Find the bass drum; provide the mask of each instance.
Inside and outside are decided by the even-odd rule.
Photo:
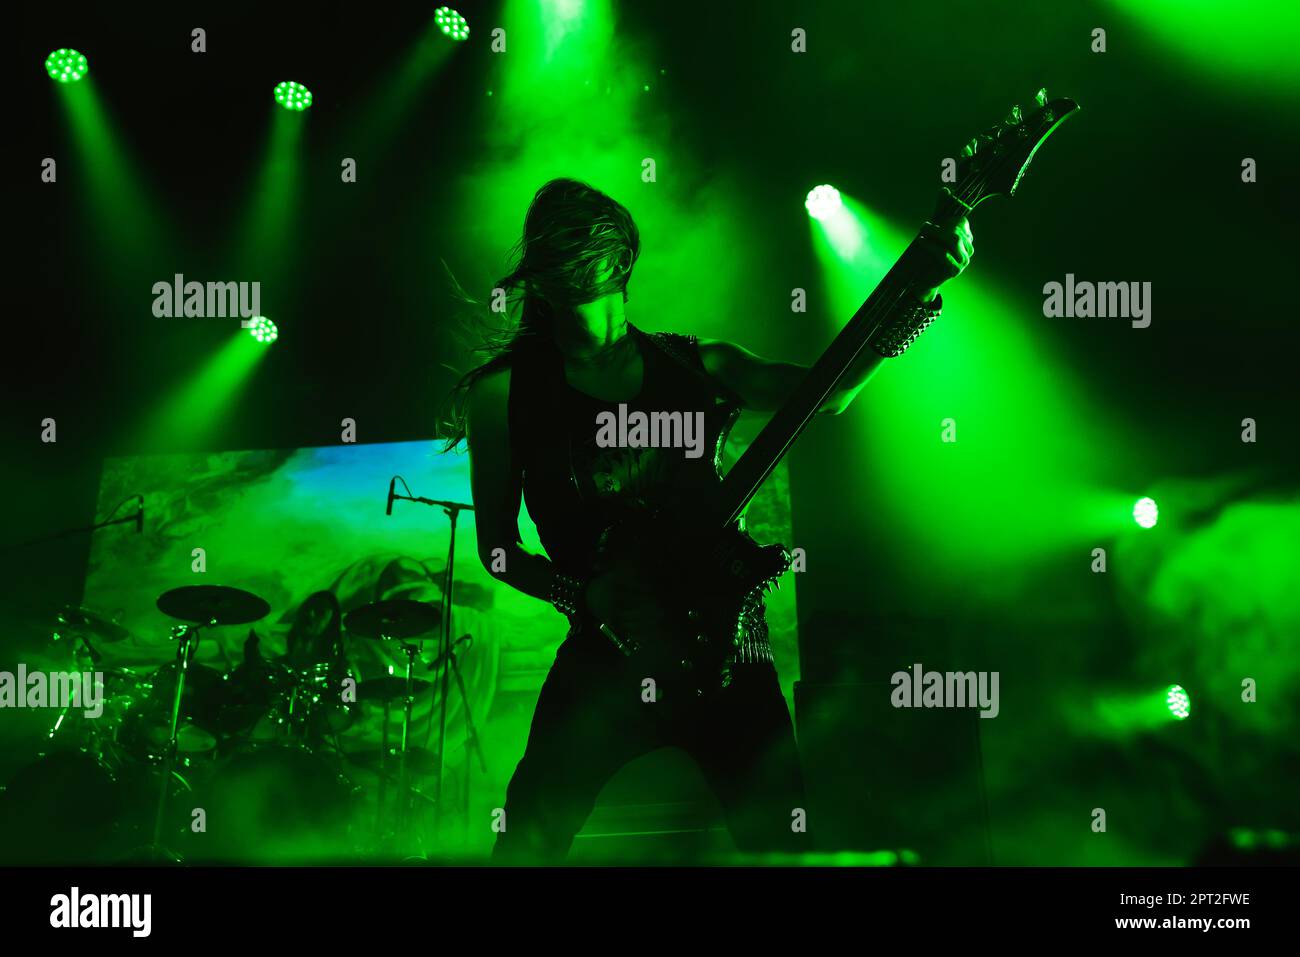
[[[277,663],[256,659],[242,664],[223,677],[215,725],[220,735],[232,738],[248,737],[259,724],[264,724],[266,717],[290,691],[292,684],[292,675],[286,667]]]
[[[171,716],[178,669],[174,662],[156,669],[142,685],[140,697],[124,716],[118,738],[126,752],[139,761],[157,763],[166,752],[170,734]],[[182,757],[209,754],[217,746],[219,727],[218,720],[224,684],[221,673],[210,667],[191,663],[187,669],[177,733],[177,751]]]
[[[353,835],[357,823],[358,792],[329,759],[303,747],[278,744],[245,745],[215,764],[210,779],[195,793],[195,805],[204,810],[204,828],[190,833],[187,859],[214,863],[291,865],[350,861],[355,857]]]
[[[0,795],[0,862],[13,865],[98,864],[114,860],[123,849],[121,820],[126,805],[123,789],[104,764],[82,751],[53,752],[19,771]]]
[[[317,742],[346,732],[357,720],[357,707],[343,700],[344,681],[351,677],[345,666],[329,662],[321,662],[299,671],[298,690],[295,703],[306,716],[304,723],[308,741]]]
[[[322,663],[301,669],[284,669],[265,699],[266,705],[247,726],[231,732],[233,743],[263,746],[270,744],[318,747],[331,738],[348,730],[356,720],[356,706],[342,699],[343,679],[349,676],[346,671],[339,672],[330,664]]]

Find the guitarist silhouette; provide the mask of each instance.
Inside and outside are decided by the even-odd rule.
[[[551,864],[563,860],[605,783],[629,760],[661,746],[679,746],[696,761],[722,806],[730,833],[741,852],[805,852],[812,848],[802,826],[803,784],[793,727],[772,660],[764,617],[763,588],[789,564],[781,547],[758,548],[737,525],[743,507],[813,414],[846,409],[884,357],[899,354],[942,308],[937,287],[961,274],[973,256],[973,237],[965,214],[990,194],[1011,194],[1037,146],[1076,106],[1039,96],[1039,110],[1028,120],[1018,112],[964,150],[964,174],[894,268],[814,368],[759,358],[736,343],[641,332],[627,320],[627,286],[639,253],[639,235],[628,210],[604,193],[575,180],[557,179],[543,185],[528,208],[516,267],[494,285],[506,289],[518,323],[487,342],[488,359],[459,382],[449,446],[468,440],[480,559],[492,575],[522,592],[549,601],[569,619],[569,630],[540,693],[524,755],[509,784],[494,861]],[[731,423],[742,409],[777,413],[722,482],[717,459]],[[627,434],[624,447],[607,448],[596,442],[598,417],[622,406],[655,424],[654,435]],[[703,416],[705,456],[689,457],[673,441],[679,422]],[[545,555],[524,549],[516,523],[522,503],[537,527]]]

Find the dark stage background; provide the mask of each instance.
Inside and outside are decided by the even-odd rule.
[[[111,456],[337,446],[345,417],[367,445],[435,438],[441,401],[472,357],[443,262],[472,295],[486,299],[535,189],[552,176],[585,178],[626,204],[641,225],[644,253],[630,287],[629,317],[641,327],[732,339],[768,356],[812,362],[932,207],[942,160],[1042,86],[1083,106],[1043,149],[1015,200],[990,202],[972,217],[978,254],[936,327],[878,376],[848,414],[816,423],[788,461],[793,541],[808,557],[797,577],[800,689],[794,694],[813,817],[831,849],[914,847],[938,863],[1182,864],[1234,831],[1300,831],[1296,724],[1300,634],[1294,305],[1297,125],[1296,12],[1286,4],[1067,3],[463,3],[471,40],[437,48],[426,5],[193,5],[135,12],[102,5],[23,5],[11,30],[11,153],[18,163],[6,222],[12,303],[5,373],[2,541],[16,543],[102,518],[101,470]],[[79,535],[2,552],[1,667],[39,655],[53,609],[82,599],[90,539]],[[154,318],[152,285],[177,273],[199,280],[257,280],[280,339],[235,380],[209,365],[234,333],[232,320]],[[890,709],[889,675],[918,661],[930,669],[999,671],[1003,698],[998,718]],[[1043,316],[1043,285],[1079,280],[1151,282],[1152,323]],[[848,253],[811,228],[803,196],[821,182],[842,190],[861,246]],[[72,103],[40,66],[50,50],[66,45],[88,54],[94,100]],[[672,763],[643,771],[645,802],[707,803],[689,770]],[[39,744],[0,713],[0,778],[29,763]],[[304,115],[279,112],[269,90],[285,78],[306,83],[315,101]],[[1193,695],[1189,720],[1160,720],[1165,688],[1177,682]],[[1143,494],[1160,503],[1160,524],[1139,530],[1128,511]],[[624,842],[598,859],[644,860],[650,838]],[[492,53],[489,33],[505,25],[508,51]],[[58,183],[40,181],[43,158],[58,160]],[[207,53],[190,52],[192,28],[207,30]],[[357,182],[340,182],[342,158],[357,160]],[[808,312],[791,312],[792,289],[808,291]],[[41,442],[43,419],[57,420],[57,443]],[[807,53],[791,52],[793,29],[806,30]],[[957,443],[940,442],[946,418],[956,420]],[[1242,182],[1243,159],[1257,162],[1257,182]],[[1244,679],[1258,684],[1257,702],[1240,700]],[[1095,548],[1107,550],[1107,572],[1093,571]]]

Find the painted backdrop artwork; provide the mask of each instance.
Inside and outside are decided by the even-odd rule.
[[[156,609],[158,595],[180,585],[225,584],[249,590],[270,603],[271,614],[250,626],[217,627],[203,634],[195,661],[229,674],[249,657],[280,661],[305,600],[322,591],[333,593],[343,614],[375,600],[401,597],[441,605],[450,523],[443,510],[401,501],[385,516],[387,485],[393,475],[405,477],[412,494],[440,500],[470,501],[468,456],[442,453],[439,442],[420,442],[114,458],[105,462],[98,501],[101,514],[132,494],[144,494],[147,509],[144,534],[104,534],[95,538],[85,589],[85,605],[121,623],[133,637],[103,649],[106,664],[145,672],[171,661],[176,651],[168,632],[176,623]],[[457,530],[452,635],[470,637],[458,650],[469,706],[487,752],[489,774],[474,783],[475,801],[497,804],[526,740],[528,707],[494,708],[505,696],[535,697],[565,631],[564,621],[547,605],[492,580],[478,561],[473,511],[462,512]],[[414,675],[423,682],[414,704],[412,726],[415,746],[433,748],[438,736],[436,672],[428,667],[437,655],[437,631],[422,638]],[[791,543],[787,478],[783,467],[750,509],[750,528],[759,540]],[[772,639],[787,696],[797,675],[794,592],[790,582],[768,600]],[[405,656],[396,645],[344,635],[343,645],[349,671],[360,682],[404,673]],[[337,737],[337,749],[352,754],[375,753],[385,731],[385,709],[379,702],[361,701],[357,720]],[[453,682],[449,692],[445,755],[449,775],[458,775],[465,764],[464,703]],[[387,709],[389,744],[399,740],[400,702]],[[519,523],[526,546],[541,549],[526,513]]]

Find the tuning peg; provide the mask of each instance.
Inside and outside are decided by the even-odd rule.
[[[1045,88],[1041,88],[1035,95],[1035,102],[1037,106],[1041,107],[1046,105],[1047,101],[1047,92]]]
[[[1023,119],[1020,106],[1018,104],[1013,106],[1007,117],[1004,121],[1004,125],[1014,126],[1019,125]]]

